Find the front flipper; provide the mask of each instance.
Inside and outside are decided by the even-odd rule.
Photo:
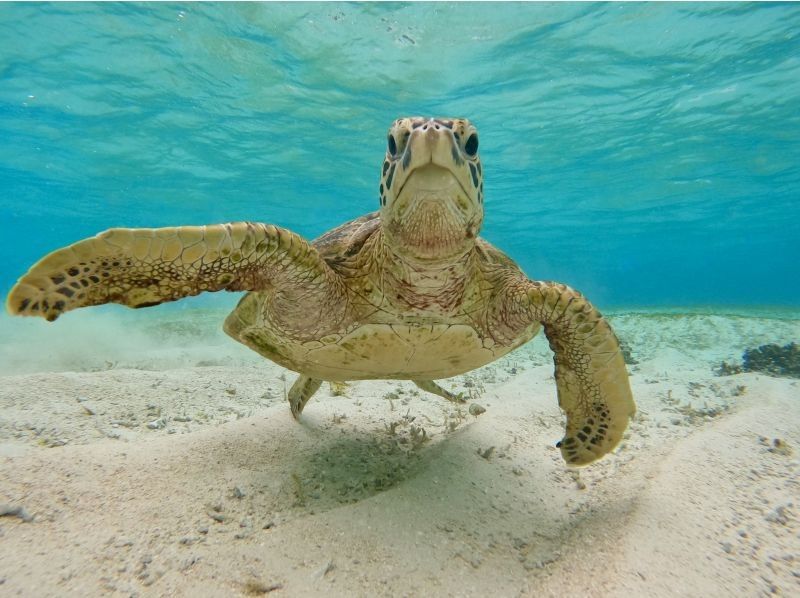
[[[65,312],[76,308],[113,302],[136,308],[150,306],[209,291],[258,291],[277,287],[295,289],[302,294],[310,290],[334,293],[341,292],[339,279],[309,243],[294,233],[274,226],[257,223],[240,222],[230,224],[152,229],[112,229],[49,254],[32,267],[13,287],[7,299],[7,309],[12,315],[40,316],[52,321]]]
[[[568,464],[581,465],[593,462],[612,450],[618,445],[628,424],[636,409],[630,388],[628,375],[617,337],[605,319],[580,293],[562,284],[548,282],[526,281],[521,286],[524,308],[519,311],[541,322],[554,355],[555,373],[559,404],[567,416],[566,434],[557,445]]]

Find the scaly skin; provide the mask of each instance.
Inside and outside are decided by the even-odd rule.
[[[326,286],[343,291],[341,282],[319,256],[317,251],[296,234],[278,227],[256,223],[239,222],[219,225],[154,229],[112,229],[53,252],[38,262],[12,289],[7,300],[8,311],[14,315],[35,315],[53,321],[63,313],[76,308],[113,302],[136,308],[146,307],[195,295],[205,291],[267,289],[277,286],[293,290],[292,295],[304,295],[309,304],[323,308],[333,322],[341,318],[342,308],[328,301],[322,290]]]
[[[567,415],[566,433],[559,446],[566,461],[577,466],[596,460],[617,446],[635,409],[619,344],[608,323],[582,295],[562,284],[529,280],[511,259],[477,236],[483,219],[483,177],[475,128],[468,120],[407,118],[395,121],[389,131],[386,156],[381,170],[380,211],[343,225],[311,243],[289,231],[270,225],[244,222],[209,226],[154,229],[113,229],[51,253],[32,267],[10,292],[6,307],[11,314],[41,316],[51,321],[75,308],[112,302],[132,307],[146,307],[208,291],[249,291],[224,323],[226,332],[268,358],[302,375],[288,393],[293,415],[297,417],[323,381],[388,378],[412,380],[422,388],[454,401],[459,399],[432,382],[483,366],[528,341],[543,327],[554,353],[558,402]]]

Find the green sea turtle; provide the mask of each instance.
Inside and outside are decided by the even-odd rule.
[[[390,128],[381,173],[379,210],[343,224],[310,243],[295,233],[276,226],[250,222],[154,229],[112,229],[46,255],[10,291],[6,307],[11,314],[41,316],[51,321],[71,309],[113,302],[136,308],[151,306],[208,291],[248,291],[224,323],[225,332],[265,357],[300,374],[287,396],[295,418],[324,381],[371,379],[405,379],[449,400],[459,400],[433,380],[455,376],[492,362],[530,340],[542,326],[553,351],[558,400],[567,417],[565,437],[557,444],[568,464],[588,464],[616,447],[635,408],[619,342],[606,320],[581,294],[564,284],[529,280],[510,258],[478,236],[483,218],[483,174],[478,152],[478,131],[467,119],[415,118],[397,119]]]

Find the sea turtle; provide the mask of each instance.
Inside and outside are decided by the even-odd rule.
[[[465,119],[411,117],[396,120],[389,129],[379,188],[380,209],[337,227],[310,243],[295,233],[273,225],[247,222],[151,229],[114,228],[49,254],[31,268],[11,290],[6,304],[10,314],[40,316],[50,321],[75,308],[112,302],[140,309],[208,291],[247,291],[223,325],[227,333],[263,356],[301,375],[287,393],[295,419],[323,382],[368,379],[402,379],[449,400],[460,400],[433,380],[455,376],[490,363],[530,340],[543,327],[553,352],[558,400],[567,417],[565,437],[557,444],[569,465],[588,464],[615,448],[635,410],[620,344],[606,320],[581,294],[564,284],[529,280],[510,258],[478,236],[483,218],[483,178],[476,127]]]

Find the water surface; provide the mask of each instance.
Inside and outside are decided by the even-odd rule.
[[[415,114],[467,116],[478,124],[486,176],[486,223],[483,235],[513,256],[531,277],[564,281],[586,292],[600,307],[800,306],[800,39],[800,5],[759,3],[549,4],[205,4],[0,3],[0,288],[2,295],[41,254],[111,226],[157,226],[255,220],[287,226],[309,237],[378,207],[377,189],[387,127],[396,116]]]

